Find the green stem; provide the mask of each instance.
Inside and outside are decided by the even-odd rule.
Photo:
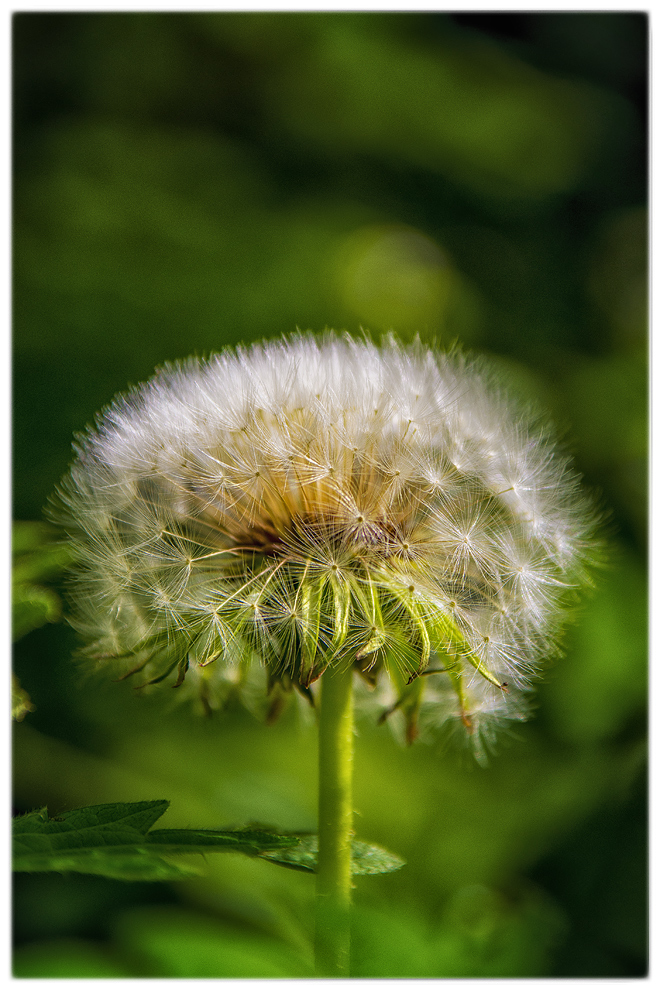
[[[353,818],[352,792],[353,746],[353,726],[352,667],[329,669],[322,675],[319,729],[319,843],[316,890],[316,967],[318,976],[340,977],[349,975],[350,955],[351,849]]]

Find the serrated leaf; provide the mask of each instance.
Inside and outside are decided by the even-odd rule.
[[[379,846],[359,840],[353,839],[351,844],[352,854],[352,875],[373,875],[392,872],[399,869],[405,865],[405,860]],[[299,841],[297,845],[289,849],[262,852],[259,857],[289,868],[315,873],[318,854],[318,836],[314,834],[303,834],[298,837]]]
[[[14,870],[20,872],[71,872],[90,873],[121,880],[176,880],[198,875],[200,870],[189,862],[177,862],[176,857],[192,853],[233,852],[259,857],[281,866],[315,872],[319,839],[313,834],[280,833],[273,829],[250,827],[223,830],[201,829],[150,829],[168,807],[169,801],[154,801],[98,805],[74,810],[51,819],[45,808],[16,818],[13,823],[13,854]],[[404,866],[404,861],[380,847],[353,840],[353,874],[362,875],[390,872]]]
[[[13,857],[15,870],[25,872],[49,871],[90,873],[123,880],[172,880],[198,875],[199,868],[189,863],[179,863],[170,859],[184,854],[216,851],[235,852],[256,856],[265,850],[281,849],[298,844],[298,837],[248,828],[228,830],[149,830],[169,806],[167,800],[99,805],[71,811],[51,819],[45,808],[15,819],[13,825]]]

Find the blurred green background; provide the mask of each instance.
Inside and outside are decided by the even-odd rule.
[[[644,14],[224,14],[22,14],[14,15],[14,507],[17,520],[36,519],[70,459],[70,440],[118,390],[149,376],[158,363],[296,329],[388,330],[489,353],[517,391],[550,411],[606,514],[607,562],[566,637],[566,654],[540,686],[537,717],[517,730],[485,771],[435,742],[401,750],[384,727],[361,725],[356,757],[357,832],[405,856],[409,864],[397,874],[356,880],[353,973],[357,976],[641,976],[647,971],[646,643],[647,223],[647,20]],[[53,620],[16,643],[15,669],[35,708],[15,726],[15,811],[48,805],[51,813],[91,803],[169,798],[164,827],[222,826],[257,821],[295,830],[315,827],[315,727],[291,711],[269,729],[238,710],[200,722],[162,697],[140,698],[124,684],[92,685],[70,663],[76,640],[66,626]],[[307,876],[236,856],[209,856],[207,877],[174,884],[127,884],[87,876],[18,875],[14,895],[15,974],[22,976],[310,976],[312,880]],[[56,619],[58,582],[52,578],[47,596],[46,618]]]

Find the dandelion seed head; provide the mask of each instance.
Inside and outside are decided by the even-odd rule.
[[[79,562],[72,581],[73,621],[99,665],[149,684],[173,684],[213,709],[243,687],[254,709],[256,670],[265,670],[271,691],[297,688],[307,696],[329,665],[352,663],[368,686],[371,700],[394,693],[391,715],[404,718],[409,736],[430,725],[451,725],[487,748],[498,725],[524,717],[531,685],[554,646],[567,593],[581,582],[594,515],[566,458],[557,450],[547,432],[507,400],[482,368],[459,354],[442,354],[389,341],[382,346],[329,334],[321,340],[303,335],[165,366],[150,381],[115,399],[76,444],[74,461],[57,494],[52,511],[67,530]]]

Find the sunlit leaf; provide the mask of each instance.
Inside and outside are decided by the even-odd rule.
[[[352,843],[352,875],[373,875],[392,872],[405,865],[405,860],[381,847],[354,839]],[[300,835],[298,844],[290,848],[261,852],[260,857],[290,868],[315,873],[318,853],[318,837],[314,834]]]

